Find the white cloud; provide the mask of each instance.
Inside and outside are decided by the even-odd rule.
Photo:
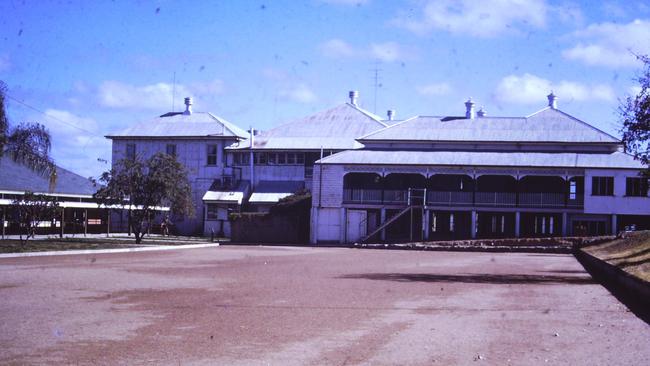
[[[404,52],[402,48],[398,43],[394,42],[387,42],[385,43],[380,43],[378,44],[374,43],[370,45],[370,54],[374,58],[384,62],[393,62],[403,58],[404,56]]]
[[[611,87],[605,84],[586,85],[578,82],[566,81],[552,82],[534,75],[526,73],[520,76],[516,75],[510,75],[503,78],[497,86],[494,93],[495,99],[503,103],[532,105],[546,102],[546,97],[552,90],[559,100],[572,101],[590,101],[592,100],[610,102],[617,100],[615,94]]]
[[[588,65],[595,65],[613,67],[638,67],[640,63],[633,54],[650,54],[650,41],[648,37],[650,33],[650,21],[638,19],[626,24],[620,24],[608,22],[590,25],[584,29],[573,33],[571,37],[580,41],[571,48],[564,50],[562,54],[567,59],[580,61]]]
[[[318,48],[324,56],[338,59],[342,58],[355,59],[373,59],[389,63],[401,60],[413,59],[416,53],[415,49],[403,46],[396,42],[372,43],[365,47],[355,47],[343,40],[339,39],[331,39],[321,44]]]
[[[316,95],[307,85],[303,84],[298,84],[293,86],[285,88],[279,92],[279,96],[284,99],[295,102],[307,104],[315,101],[318,99]]]
[[[340,39],[332,39],[320,44],[319,48],[322,54],[328,57],[334,58],[343,57],[352,57],[357,55],[357,51],[348,43]]]
[[[97,162],[97,158],[110,159],[110,141],[104,138],[100,126],[94,119],[80,116],[68,111],[59,109],[45,109],[45,117],[39,116],[32,117],[47,127],[52,137],[52,154],[56,163],[70,169],[74,172],[85,177],[97,174],[101,170],[109,167],[99,167]]]
[[[426,34],[437,29],[453,33],[485,38],[511,32],[530,27],[540,28],[545,25],[548,11],[550,10],[544,0],[485,0],[481,1],[467,0],[456,1],[451,0],[427,1],[422,10],[422,14],[417,20],[405,15],[397,18],[393,23],[417,34]]]
[[[172,102],[172,96],[175,90],[175,99],[181,101],[185,97],[190,96],[198,100],[204,100],[209,99],[213,96],[222,93],[224,89],[224,85],[222,81],[217,79],[209,82],[198,82],[185,85],[179,84],[174,85],[169,83],[158,83],[149,85],[139,86],[129,84],[117,81],[105,81],[99,86],[98,95],[100,104],[107,107],[116,108],[129,108],[144,109],[165,110]]]
[[[419,85],[416,89],[419,94],[426,96],[437,96],[446,95],[450,93],[452,89],[450,85],[444,81],[440,83],[436,83],[420,86]]]

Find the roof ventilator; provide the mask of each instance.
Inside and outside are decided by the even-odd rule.
[[[393,121],[395,116],[395,110],[388,110],[387,113],[387,117],[389,121]]]
[[[553,109],[557,109],[557,96],[551,90],[551,92],[548,96],[547,94],[548,102],[548,106]]]
[[[466,116],[465,114],[466,119],[474,119],[475,117],[475,111],[474,106],[475,104],[470,97],[465,103],[466,109]]]
[[[192,113],[192,99],[191,97],[187,97],[183,100],[185,100],[186,110],[182,113],[185,115],[191,115]]]
[[[358,91],[350,91],[349,94],[350,104],[357,106],[359,93]]]

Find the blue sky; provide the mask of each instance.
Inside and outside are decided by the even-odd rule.
[[[172,92],[175,73],[175,110],[180,110],[183,97],[193,96],[196,111],[210,111],[246,129],[252,125],[261,130],[347,101],[348,90],[359,90],[361,106],[384,117],[386,109],[396,109],[398,119],[418,115],[463,115],[465,99],[470,96],[492,116],[519,116],[533,113],[546,105],[546,96],[552,88],[559,97],[559,108],[618,137],[616,110],[619,99],[634,91],[634,77],[641,67],[631,53],[650,54],[650,6],[644,1],[585,1],[567,2],[536,0],[435,1],[324,0],[290,1],[105,1],[4,1],[0,2],[0,78],[9,85],[8,111],[13,124],[31,120],[45,124],[53,134],[53,156],[58,164],[86,176],[96,176],[109,167],[98,159],[110,160],[110,142],[102,137],[135,123],[172,110]],[[375,100],[374,68],[380,68]]]

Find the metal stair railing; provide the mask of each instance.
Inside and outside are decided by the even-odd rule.
[[[407,206],[396,214],[387,219],[387,220],[372,231],[360,239],[359,240],[360,244],[364,242],[384,229],[413,208],[413,206]]]

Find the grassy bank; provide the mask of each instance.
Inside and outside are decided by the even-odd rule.
[[[626,233],[623,237],[607,242],[588,246],[583,248],[583,251],[611,264],[625,271],[630,274],[649,282],[650,282],[650,231],[642,231],[640,232]]]

